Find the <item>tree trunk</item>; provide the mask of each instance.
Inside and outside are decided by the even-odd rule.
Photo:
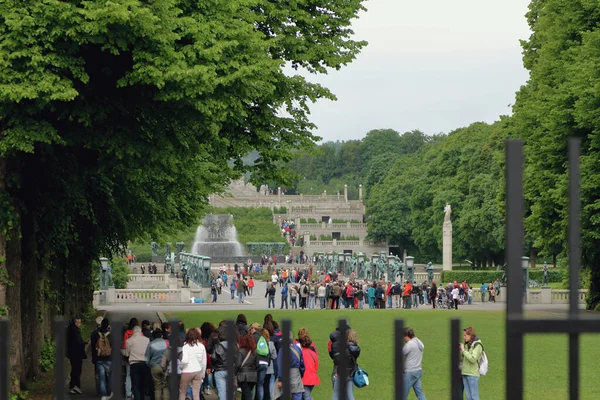
[[[41,328],[51,323],[43,319],[44,313],[43,305],[44,301],[44,280],[40,271],[41,263],[38,263],[35,230],[35,213],[32,209],[22,217],[21,231],[22,237],[21,247],[22,267],[21,291],[22,295],[21,309],[23,342],[25,345],[23,351],[23,371],[26,378],[31,379],[39,374],[38,361],[44,339],[45,328]]]
[[[530,250],[529,260],[529,264],[530,268],[534,268],[536,267],[537,257],[537,250],[535,247],[531,247]]]
[[[7,287],[7,304],[9,309],[10,327],[10,362],[14,386],[12,387],[13,393],[21,390],[21,383],[24,379],[23,366],[23,349],[21,317],[21,288],[20,283],[22,275],[21,272],[21,241],[19,233],[15,230],[9,231],[9,237],[6,244],[6,267],[8,271],[10,281],[15,283]]]
[[[6,236],[3,232],[5,227],[0,226],[0,315],[6,314],[6,297],[8,281],[8,273],[6,269]],[[4,192],[6,188],[5,178],[6,172],[6,159],[0,159],[0,193]]]

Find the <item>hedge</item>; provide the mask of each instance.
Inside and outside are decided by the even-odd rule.
[[[502,278],[503,271],[462,271],[442,271],[442,283],[446,283],[455,281],[460,282],[465,281],[471,283],[489,283]],[[562,282],[563,279],[561,269],[553,269],[549,271],[549,282]],[[531,270],[530,268],[529,275],[529,280],[535,280],[541,285],[543,278],[543,272],[541,269]]]

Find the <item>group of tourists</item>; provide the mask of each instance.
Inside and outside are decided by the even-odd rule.
[[[154,400],[170,399],[168,384],[170,375],[177,374],[180,400],[199,400],[216,389],[219,400],[230,399],[227,395],[228,359],[227,322],[222,320],[217,327],[211,322],[204,322],[201,326],[187,329],[179,322],[178,361],[176,366],[171,365],[171,344],[173,340],[170,324],[145,320],[140,323],[133,317],[125,327],[111,327],[109,320],[101,317],[96,321],[98,325],[89,340],[83,340],[80,332],[81,318],[76,318],[68,328],[68,357],[71,363],[70,394],[81,394],[80,376],[85,344],[91,340],[92,360],[95,368],[97,391],[102,400],[107,400],[113,396],[111,389],[111,377],[113,373],[124,373],[124,393],[127,399],[142,400],[147,396]],[[264,321],[249,324],[245,315],[240,313],[236,319],[236,347],[234,363],[235,377],[242,400],[266,400],[282,398],[283,367],[282,358],[283,334],[278,324],[270,314],[265,315]],[[296,337],[290,331],[290,377],[292,400],[312,400],[315,388],[322,384],[318,376],[319,362],[317,349],[306,328],[300,328]],[[327,350],[333,362],[332,381],[334,392],[332,399],[337,400],[338,376],[338,366],[342,363],[348,366],[348,399],[353,399],[352,375],[358,365],[356,360],[361,355],[356,332],[349,328],[344,339],[338,330],[331,332]],[[112,351],[121,351],[124,357],[124,368],[114,369],[111,361]],[[121,346],[116,349],[111,346],[111,335],[119,335],[117,341]]]
[[[219,400],[227,400],[228,357],[227,322],[222,320],[217,327],[208,321],[197,327],[186,329],[183,323],[179,323],[178,365],[171,365],[171,344],[173,340],[170,324],[145,320],[140,323],[133,317],[125,327],[111,327],[109,319],[99,317],[96,321],[98,326],[89,340],[83,340],[80,329],[81,319],[77,318],[70,324],[67,333],[67,356],[71,362],[70,394],[82,394],[80,379],[86,344],[91,341],[92,361],[95,368],[97,391],[102,400],[111,399],[111,375],[116,372],[124,375],[124,393],[127,399],[143,400],[147,394],[153,400],[169,399],[168,382],[171,375],[177,375],[180,400],[199,400],[216,390]],[[249,324],[244,313],[236,317],[236,348],[233,362],[237,387],[242,400],[268,400],[282,398],[283,365],[282,358],[283,333],[271,314],[266,314],[263,321]],[[319,354],[307,328],[300,328],[295,337],[290,331],[290,386],[293,400],[310,400],[323,397],[315,394],[321,382],[318,376]],[[340,385],[346,385],[347,399],[354,400],[354,376],[358,369],[358,359],[361,353],[357,332],[348,327],[344,338],[338,328],[330,333],[327,351],[333,363],[331,379],[333,389],[332,400],[338,400]],[[484,351],[483,345],[471,326],[463,330],[464,343],[459,344],[463,392],[468,400],[479,400],[478,385]],[[416,337],[413,329],[405,328],[403,334],[405,343],[403,347],[404,363],[404,389],[403,398],[407,399],[411,388],[419,400],[425,400],[422,384],[422,362],[425,345]],[[124,367],[115,370],[111,364],[112,351],[121,351],[124,357]],[[346,367],[347,382],[340,382],[338,369],[343,363]],[[111,343],[121,343],[120,348],[113,349]],[[110,335],[119,335],[115,342]]]
[[[156,264],[150,263],[152,264],[148,264],[147,268],[146,267],[144,264],[141,264],[141,273],[144,274],[146,273],[146,269],[148,272],[148,274],[157,274],[157,268]]]

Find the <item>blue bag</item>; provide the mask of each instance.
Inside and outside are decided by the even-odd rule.
[[[357,368],[353,375],[353,381],[354,385],[358,388],[362,388],[369,385],[369,381],[368,374],[365,370],[359,367],[357,367]]]

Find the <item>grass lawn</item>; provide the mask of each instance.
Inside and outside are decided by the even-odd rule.
[[[449,375],[450,335],[450,318],[461,318],[461,327],[473,326],[484,344],[490,363],[490,371],[487,376],[481,378],[479,387],[481,399],[504,399],[505,355],[504,312],[472,311],[467,312],[415,310],[409,312],[376,310],[320,311],[277,311],[271,312],[280,325],[283,318],[292,319],[292,329],[295,333],[301,327],[307,327],[319,353],[319,374],[322,384],[313,391],[315,399],[331,399],[330,375],[332,364],[327,352],[328,335],[337,325],[337,318],[346,317],[351,327],[358,332],[361,352],[358,362],[369,373],[370,385],[366,388],[355,390],[356,399],[392,399],[394,391],[393,384],[393,321],[397,318],[404,318],[405,326],[411,326],[425,345],[423,364],[424,373],[423,386],[427,399],[448,399],[450,391]],[[568,399],[568,339],[566,335],[527,335],[525,341],[525,399]],[[582,335],[581,344],[580,399],[600,399],[597,361],[600,357],[600,336]],[[216,324],[223,319],[235,319],[237,312],[225,311],[177,312],[169,316],[183,320],[186,327],[200,326],[204,321],[211,321]],[[245,312],[249,323],[262,321],[267,311],[249,311]],[[416,399],[413,392],[408,399]]]

